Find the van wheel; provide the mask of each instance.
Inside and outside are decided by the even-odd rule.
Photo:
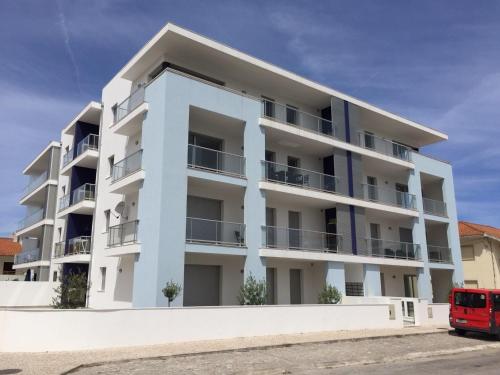
[[[457,329],[456,327],[455,332],[456,334],[460,336],[465,336],[466,332],[466,331],[462,329]]]

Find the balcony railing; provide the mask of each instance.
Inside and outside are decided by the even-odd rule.
[[[303,112],[294,107],[274,102],[269,100],[263,99],[262,102],[262,116],[276,121],[301,128],[301,129],[332,137],[336,137],[337,133],[336,128],[332,121],[309,113]]]
[[[420,245],[406,242],[401,242],[372,238],[357,238],[357,251],[358,255],[368,256],[389,258],[411,260],[421,260]]]
[[[372,150],[379,153],[398,158],[407,161],[411,161],[411,149],[408,147],[400,144],[393,141],[382,138],[377,136],[372,133],[368,132],[358,132],[358,140],[359,146],[368,149]]]
[[[74,157],[74,148],[70,149],[63,155],[62,166],[63,168],[71,162],[73,161]]]
[[[142,150],[139,150],[118,162],[113,165],[112,172],[112,183],[131,174],[136,171],[141,169],[142,165]]]
[[[58,258],[66,256],[75,255],[79,255],[90,254],[91,250],[91,236],[80,236],[71,239],[67,241],[63,241],[55,244],[54,258]]]
[[[416,208],[416,196],[407,192],[403,192],[393,189],[383,187],[376,185],[362,184],[363,190],[363,199],[374,202],[378,202],[395,206],[403,208],[415,210]]]
[[[267,248],[271,248],[293,250],[299,250],[336,253],[342,252],[342,235],[334,233],[330,233],[300,229],[276,227],[274,226],[263,226],[263,246]]]
[[[288,185],[334,193],[337,192],[338,186],[338,178],[334,176],[285,165],[267,161],[262,161],[262,172],[264,181],[276,182]]]
[[[28,227],[44,219],[45,209],[41,208],[23,219],[18,223],[18,231]]]
[[[71,194],[69,193],[59,198],[58,210],[59,212],[69,207],[70,206],[71,198]]]
[[[138,239],[137,235],[138,231],[139,220],[134,220],[110,227],[108,231],[108,246],[121,246],[125,244],[135,243]]]
[[[245,174],[245,160],[244,156],[224,152],[190,144],[188,146],[188,166],[192,168],[203,169],[223,174],[234,175],[242,178]]]
[[[95,199],[95,184],[94,184],[87,183],[82,185],[76,189],[72,192],[72,205],[76,204],[84,200],[94,201]]]
[[[442,201],[427,198],[423,198],[423,208],[425,213],[439,216],[446,217],[447,215],[446,203]]]
[[[14,264],[19,265],[17,264],[21,264],[28,263],[38,261],[41,259],[41,254],[40,249],[36,248],[38,249],[24,250],[18,254],[14,256]]]
[[[77,144],[76,156],[74,157],[77,157],[83,153],[88,150],[98,150],[99,136],[95,134],[89,134]]]
[[[186,241],[189,242],[215,244],[229,246],[245,246],[245,224],[239,223],[227,222],[198,218],[186,217]]]
[[[427,245],[428,255],[429,260],[430,262],[452,264],[451,250],[450,248],[441,246]]]
[[[29,194],[35,190],[45,182],[48,178],[48,173],[44,172],[31,181],[30,182],[24,189],[23,192],[23,197],[27,196]]]
[[[145,90],[143,86],[132,93],[130,96],[117,106],[115,115],[114,122],[115,123],[119,121],[125,117],[137,107],[144,102],[144,98]]]

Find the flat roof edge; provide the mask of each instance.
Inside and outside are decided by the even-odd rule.
[[[34,164],[42,157],[53,147],[55,147],[60,148],[61,146],[60,142],[55,141],[51,141],[30,163],[25,167],[22,173],[27,175],[27,173]]]
[[[74,117],[62,131],[62,134],[66,133],[81,117],[90,110],[92,109],[101,110],[103,105],[99,102],[94,101],[90,101],[78,114]]]

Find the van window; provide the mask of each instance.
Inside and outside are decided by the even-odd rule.
[[[486,295],[482,293],[473,293],[459,292],[455,292],[455,305],[464,307],[473,308],[486,308]]]
[[[493,295],[493,302],[495,311],[500,311],[500,294],[497,294]]]

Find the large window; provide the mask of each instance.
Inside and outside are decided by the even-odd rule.
[[[486,308],[486,295],[483,293],[458,292],[456,292],[454,297],[455,301],[455,305],[458,306],[470,308]]]

